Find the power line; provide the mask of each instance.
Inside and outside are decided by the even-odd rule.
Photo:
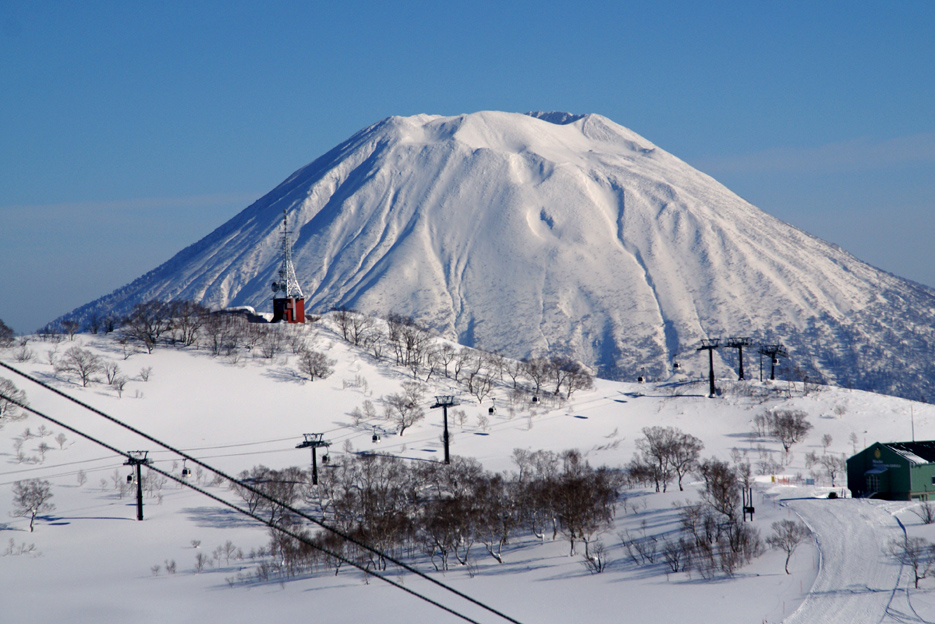
[[[264,492],[245,483],[141,431],[11,366],[4,362],[0,362],[0,366],[114,423],[202,467],[297,516],[305,519],[355,545],[386,560],[415,575],[503,619],[516,624],[521,624],[519,621],[436,579],[392,556],[291,506],[274,499]],[[64,428],[90,440],[128,459],[129,455],[89,436],[0,393],[3,398]],[[436,603],[418,594],[413,594],[471,622],[469,618]],[[205,494],[253,517],[251,513],[213,496],[206,492]],[[169,473],[156,469],[161,474],[194,488]],[[390,580],[369,570],[366,571],[391,584],[397,585]],[[274,525],[269,525],[291,536],[295,536]],[[325,550],[314,544],[309,545],[325,552]],[[347,562],[363,570],[361,566]]]
[[[473,624],[481,624],[459,612],[413,590],[358,563],[313,542],[303,535],[277,524],[207,491],[191,484],[171,473],[147,464],[148,470],[155,472],[175,481],[215,501],[290,537],[354,567],[391,585]],[[0,397],[32,413],[112,451],[126,458],[129,463],[139,466],[139,457],[133,452],[123,452],[98,439],[19,402],[1,393]],[[291,511],[291,507],[267,496],[269,501]],[[247,487],[242,481],[232,480],[236,484]],[[142,513],[138,510],[138,519],[142,520]],[[138,502],[138,508],[142,506]]]

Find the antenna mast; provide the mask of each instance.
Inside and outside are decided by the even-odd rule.
[[[289,236],[292,232],[288,229],[286,209],[283,209],[283,217],[281,239],[281,252],[282,258],[278,274],[278,281],[273,283],[272,287],[274,294],[274,298],[304,298],[304,295],[300,287],[296,277],[291,252],[291,241]]]
[[[292,233],[288,228],[286,209],[283,213],[281,241],[281,261],[277,279],[272,282],[273,300],[273,322],[284,321],[291,323],[305,323],[304,295],[298,282],[292,260],[290,234]]]

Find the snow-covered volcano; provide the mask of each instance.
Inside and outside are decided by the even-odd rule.
[[[462,343],[519,357],[546,351],[566,351],[608,376],[660,375],[704,337],[745,336],[786,344],[800,373],[849,386],[919,398],[935,391],[935,291],[871,267],[838,248],[767,215],[710,178],[631,131],[599,115],[483,112],[451,117],[423,115],[387,118],[365,129],[299,171],[209,235],[134,282],[69,314],[74,318],[125,311],[136,302],[153,298],[198,300],[210,306],[247,305],[270,309],[270,287],[279,263],[279,229],[284,208],[295,232],[293,260],[311,311],[343,306],[377,314],[393,312],[414,316]]]

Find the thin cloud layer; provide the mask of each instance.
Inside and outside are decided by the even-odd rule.
[[[813,147],[787,147],[775,148],[749,154],[714,158],[702,158],[694,163],[698,168],[711,174],[736,173],[773,173],[778,172],[809,173],[836,173],[862,171],[888,168],[917,163],[935,163],[935,133],[922,133],[880,141],[875,141],[865,137]]]

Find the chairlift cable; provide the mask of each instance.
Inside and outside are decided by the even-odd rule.
[[[0,360],[0,367],[5,368],[62,397],[152,442],[161,446],[233,483],[240,485],[248,491],[278,505],[282,508],[321,527],[369,552],[373,553],[394,564],[480,607],[497,616],[515,624],[521,624],[519,621],[436,579],[393,556],[383,552],[334,527],[295,508],[274,499],[267,494],[242,482],[218,469],[212,467],[189,455],[97,409],[15,368]],[[101,442],[104,447],[126,457],[126,454]],[[59,425],[84,437],[89,437],[65,425]],[[10,401],[34,413],[35,411],[16,401]],[[43,416],[53,422],[51,418]]]
[[[114,459],[114,456],[106,456],[102,457],[51,465],[44,465],[33,468],[23,469],[4,472],[0,472],[0,477],[15,474],[40,470],[57,468],[85,463],[88,463],[110,459]]]
[[[481,624],[475,620],[403,585],[364,566],[315,543],[304,536],[281,526],[237,505],[188,482],[182,478],[148,464],[147,469],[162,475],[215,501],[311,547],[340,561],[358,569],[439,608],[473,624]],[[133,459],[130,453],[121,451],[98,439],[19,402],[1,393],[0,397],[26,410],[90,441],[129,459]],[[269,501],[291,511],[290,507],[268,496]],[[233,481],[242,486],[243,482]]]

